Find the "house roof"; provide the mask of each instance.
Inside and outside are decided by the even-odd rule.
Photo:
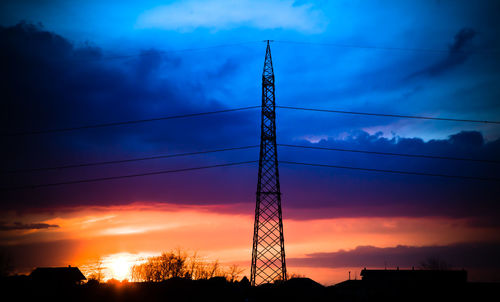
[[[86,280],[86,278],[77,267],[73,267],[69,266],[70,267],[40,267],[35,269],[30,275],[31,278],[42,280],[51,280],[68,281],[75,282],[77,281]]]
[[[360,274],[364,280],[392,281],[396,280],[403,281],[425,281],[458,282],[467,282],[467,272],[464,270],[417,270],[399,269],[395,270],[387,269],[376,269],[372,270],[368,269],[363,269]]]

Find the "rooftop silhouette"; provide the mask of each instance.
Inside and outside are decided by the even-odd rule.
[[[360,274],[364,282],[387,282],[398,283],[402,282],[423,283],[463,283],[467,282],[467,271],[463,270],[447,270],[407,269],[368,269],[364,268]]]
[[[66,267],[40,267],[35,269],[30,275],[31,279],[34,281],[42,283],[71,284],[76,284],[80,283],[84,280],[86,280],[86,278],[81,272],[78,267],[73,267],[70,266]]]

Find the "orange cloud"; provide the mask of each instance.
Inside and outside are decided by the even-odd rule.
[[[234,214],[223,206],[181,206],[169,204],[149,203],[137,203],[124,206],[116,206],[80,208],[50,213],[29,214],[15,219],[26,221],[36,221],[60,227],[51,229],[17,230],[15,235],[2,233],[0,239],[2,245],[13,246],[39,245],[38,252],[43,253],[45,245],[51,265],[87,265],[100,257],[105,258],[115,254],[124,253],[128,255],[151,255],[179,247],[189,251],[196,251],[201,255],[210,259],[218,259],[224,263],[238,263],[248,268],[250,260],[253,226],[253,214]],[[365,218],[351,218],[300,220],[285,220],[284,225],[287,256],[297,258],[313,253],[336,251],[342,249],[352,249],[362,245],[370,245],[380,247],[389,247],[399,245],[419,246],[430,245],[443,245],[461,242],[484,242],[500,239],[496,228],[472,227],[467,220],[435,217],[423,218],[409,218],[405,217],[385,218],[369,217]],[[345,275],[346,269],[293,268],[289,271],[314,277],[320,281],[330,283]],[[51,245],[59,246],[57,254],[47,246]],[[12,220],[15,215],[10,213]],[[40,265],[33,262],[34,266]]]

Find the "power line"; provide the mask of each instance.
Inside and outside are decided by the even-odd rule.
[[[351,149],[335,148],[321,147],[309,146],[286,144],[278,144],[278,146],[309,149],[322,150],[335,151],[346,152],[361,153],[382,155],[393,156],[409,157],[422,158],[439,159],[461,161],[465,161],[480,162],[487,163],[500,164],[500,161],[494,160],[483,159],[465,158],[454,157],[444,156],[439,156],[418,154],[396,153],[375,151],[371,151]]]
[[[164,120],[176,119],[194,117],[223,113],[240,111],[259,108],[262,106],[252,106],[248,107],[244,107],[228,109],[206,112],[186,114],[182,115],[168,116],[153,118],[137,120],[133,120],[118,122],[106,123],[73,127],[63,128],[50,129],[46,130],[37,130],[22,132],[12,133],[8,133],[4,136],[19,136],[41,134],[53,133],[60,132],[64,132],[87,129],[108,127],[142,123]]]
[[[295,41],[273,40],[273,42],[285,44],[293,44],[312,45],[327,46],[345,48],[373,49],[378,50],[403,51],[437,53],[453,53],[476,54],[495,54],[499,52],[499,50],[482,51],[466,51],[460,50],[451,52],[447,49],[414,48],[396,47],[372,46],[368,45],[352,44],[328,43],[307,42]],[[66,59],[61,59],[65,61],[75,61],[108,60],[124,59],[141,56],[148,56],[152,55],[185,52],[189,52],[231,47],[262,42],[263,41],[245,41],[247,42],[232,43],[216,45],[204,47],[191,48],[172,50],[164,50],[144,51],[139,53],[124,55],[114,55],[99,57],[74,58]],[[55,60],[60,61],[59,58]]]
[[[57,166],[37,168],[27,169],[22,169],[6,171],[2,171],[2,173],[16,173],[33,172],[53,170],[58,170],[72,168],[86,167],[103,165],[124,163],[150,160],[180,157],[196,155],[229,151],[247,149],[259,147],[259,145],[251,145],[249,146],[245,146],[229,148],[210,150],[194,152],[160,155],[146,157],[125,159],[121,160],[105,161],[84,163],[74,164],[70,164]]]
[[[36,168],[2,171],[2,173],[7,174],[21,173],[45,171],[94,166],[113,164],[161,159],[180,157],[213,153],[256,148],[260,145],[247,145],[249,146],[244,146],[228,148],[191,152],[184,153],[157,155],[146,157],[122,159],[122,160],[103,161],[83,163],[71,164],[56,166]],[[287,147],[320,150],[334,151],[360,153],[393,156],[423,158],[438,159],[462,161],[467,161],[500,164],[500,161],[484,159],[462,158],[456,157],[440,156],[416,154],[396,153],[362,150],[324,147],[308,146],[288,144],[277,144],[278,146]]]
[[[455,54],[453,53],[472,54],[496,54],[500,52],[500,50],[494,49],[486,51],[471,51],[457,50],[451,51],[448,49],[442,49],[420,48],[392,47],[363,45],[355,44],[326,43],[316,42],[284,41],[286,40],[275,40],[274,42],[285,44],[296,44],[309,45],[328,46],[344,48],[374,49],[379,50],[400,51],[417,52],[440,53]]]
[[[196,51],[231,47],[260,42],[261,41],[246,41],[248,42],[243,42],[227,44],[223,44],[204,47],[192,48],[181,49],[173,50],[159,50],[145,51],[138,53],[126,55],[118,55],[98,57],[77,58],[65,59],[61,60],[68,61],[78,61],[101,60],[106,60],[125,59],[140,56],[147,56],[159,54],[163,54],[183,52],[191,52]]]
[[[310,111],[319,112],[334,113],[345,114],[358,115],[375,116],[385,117],[404,118],[417,119],[434,120],[443,121],[462,122],[473,123],[496,124],[500,124],[500,121],[480,120],[467,119],[447,118],[432,117],[424,116],[404,115],[392,114],[376,113],[358,112],[352,111],[334,110],[328,109],[308,108],[300,107],[284,106],[276,105],[276,108],[296,110]]]
[[[145,119],[116,122],[71,127],[42,130],[36,130],[21,132],[3,134],[8,137],[54,133],[106,127],[134,124],[174,119],[195,117],[223,113],[247,110],[261,108],[261,106],[251,106],[247,107],[244,107],[197,113],[188,114]],[[402,118],[420,119],[459,122],[475,123],[492,124],[500,124],[500,121],[464,119],[445,118],[422,116],[405,115],[389,114],[377,113],[359,112],[339,110],[312,108],[297,107],[276,105],[276,108],[307,111],[333,113],[359,115]]]
[[[136,174],[132,174],[116,176],[86,179],[70,181],[54,183],[39,184],[22,186],[14,187],[1,188],[0,191],[8,191],[28,189],[32,189],[44,187],[48,187],[74,184],[95,182],[112,180],[138,177],[156,175],[189,171],[199,170],[213,168],[240,165],[252,163],[256,163],[258,161],[244,161],[242,162],[235,162],[223,164],[212,165],[187,168],[179,169],[150,172]]]
[[[152,172],[105,177],[62,182],[30,185],[14,187],[0,188],[0,191],[10,191],[27,189],[31,189],[64,185],[95,182],[112,180],[164,174],[198,170],[221,167],[240,165],[259,162],[257,161],[244,161],[242,162],[237,162],[222,164],[195,167],[179,169],[158,171]],[[307,166],[322,167],[353,170],[384,173],[423,176],[462,179],[484,181],[489,181],[500,182],[500,178],[480,177],[445,174],[393,170],[356,167],[348,166],[308,163],[289,161],[279,161],[279,163],[286,164]]]
[[[471,176],[467,176],[444,174],[430,173],[407,171],[403,171],[383,169],[366,168],[336,165],[319,164],[298,162],[290,161],[279,161],[279,163],[305,166],[324,167],[341,169],[356,170],[386,173],[396,174],[413,175],[423,176],[440,177],[446,178],[465,179],[471,180],[490,181],[500,182],[500,178],[479,177]]]

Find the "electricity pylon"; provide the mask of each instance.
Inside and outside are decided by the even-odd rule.
[[[262,102],[261,125],[261,137],[258,178],[254,228],[251,273],[251,284],[256,285],[273,282],[277,280],[286,280],[286,268],[284,242],[281,203],[281,197],[278,166],[276,139],[275,102],[275,87],[270,45],[268,39],[262,78]]]

